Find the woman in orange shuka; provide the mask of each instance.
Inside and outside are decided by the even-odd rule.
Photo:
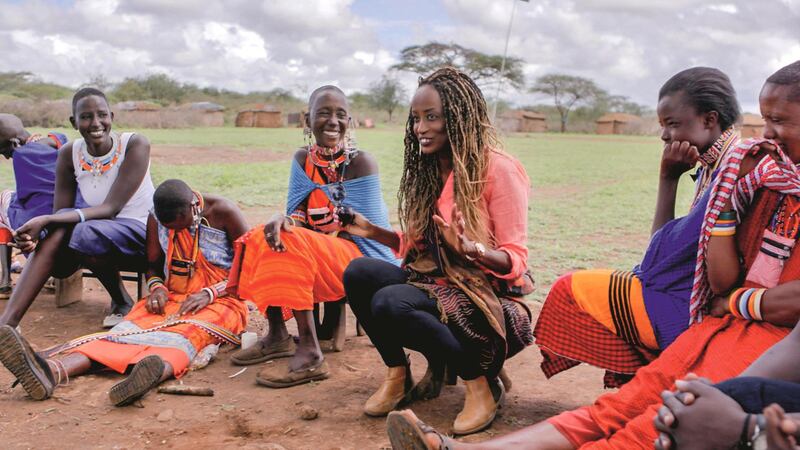
[[[349,135],[351,120],[347,99],[342,91],[334,86],[322,86],[311,94],[306,122],[308,145],[296,151],[290,174],[286,213],[276,213],[265,226],[255,228],[241,238],[229,286],[241,299],[253,301],[267,315],[270,330],[257,344],[234,354],[231,359],[234,364],[247,365],[290,356],[267,366],[256,376],[259,384],[275,388],[287,387],[327,378],[328,372],[316,334],[313,311],[315,303],[337,301],[345,297],[342,279],[344,270],[352,260],[362,256],[369,256],[397,265],[397,260],[389,248],[372,240],[350,235],[342,231],[355,211],[384,227],[389,227],[388,212],[382,199],[377,164],[371,155],[355,148]],[[284,320],[292,315],[297,323],[299,338],[297,345],[287,331]]]
[[[55,387],[73,377],[103,366],[124,374],[131,367],[129,375],[110,389],[110,401],[117,406],[128,404],[139,398],[162,381],[185,373],[192,359],[208,345],[223,342],[239,345],[239,336],[247,323],[247,308],[243,303],[227,294],[225,287],[233,258],[233,241],[245,233],[247,226],[242,214],[235,204],[221,197],[194,192],[181,180],[167,180],[154,193],[154,213],[149,216],[147,227],[148,285],[151,294],[138,302],[122,321],[108,332],[85,336],[41,353],[34,352],[24,338],[11,326],[0,327],[0,361],[17,379],[32,398],[42,400],[50,397]]]

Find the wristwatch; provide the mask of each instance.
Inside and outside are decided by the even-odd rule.
[[[767,450],[768,448],[766,429],[766,420],[764,414],[757,414],[756,417],[756,422],[752,436],[750,440],[750,447],[754,450]]]

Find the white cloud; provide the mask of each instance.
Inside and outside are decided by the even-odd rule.
[[[0,0],[0,71],[28,70],[49,81],[76,86],[101,73],[113,81],[160,71],[187,82],[245,91],[284,88],[303,96],[322,83],[337,83],[348,92],[365,89],[396,62],[396,49],[433,40],[458,43],[488,53],[501,54],[512,4],[511,0],[440,0],[448,19],[426,17],[422,8],[414,19],[390,17],[359,17],[354,0],[187,0],[166,2],[159,0],[76,0],[74,4],[37,0],[23,2]],[[561,72],[590,77],[612,93],[627,95],[637,101],[653,105],[658,88],[672,74],[693,64],[718,67],[731,76],[745,109],[754,110],[762,80],[779,67],[800,58],[800,0],[646,0],[539,0],[532,2],[517,2],[509,53],[526,61],[524,71],[529,80],[548,72]],[[523,104],[542,101],[524,93],[507,92],[505,97]],[[410,88],[415,85],[416,75],[400,74],[400,80]],[[390,37],[404,42],[383,42]]]

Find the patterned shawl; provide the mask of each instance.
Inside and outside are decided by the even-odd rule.
[[[722,209],[730,198],[740,224],[743,216],[752,202],[757,190],[762,188],[788,195],[800,196],[800,170],[774,141],[760,138],[743,141],[729,152],[714,183],[707,207],[698,247],[698,253],[690,305],[690,324],[702,321],[704,307],[713,295],[708,281],[706,264],[707,250],[712,230]],[[752,152],[753,148],[762,143],[768,143],[776,146],[779,162],[769,156],[763,157],[751,172],[740,178],[739,173],[741,163],[745,156]]]

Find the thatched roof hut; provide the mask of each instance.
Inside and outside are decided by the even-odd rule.
[[[606,135],[609,134],[625,134],[631,131],[631,128],[641,123],[642,119],[638,116],[624,113],[609,113],[602,116],[596,120],[596,134]]]
[[[509,132],[543,132],[547,131],[546,115],[530,111],[518,110],[509,110],[500,115],[498,123],[500,129]]]
[[[762,117],[755,114],[747,113],[742,116],[742,122],[740,128],[742,138],[760,137],[762,136],[765,123]]]
[[[211,102],[195,102],[183,106],[182,108],[188,110],[190,117],[190,121],[193,126],[220,127],[224,125],[224,113],[225,107],[221,105]]]
[[[159,105],[151,102],[141,101],[127,101],[118,103],[114,108],[115,112],[115,121],[131,127],[148,128],[162,128],[162,116],[161,111],[163,108]]]
[[[235,122],[236,127],[278,128],[283,126],[281,111],[270,105],[256,105],[255,107],[241,110],[237,114]]]

